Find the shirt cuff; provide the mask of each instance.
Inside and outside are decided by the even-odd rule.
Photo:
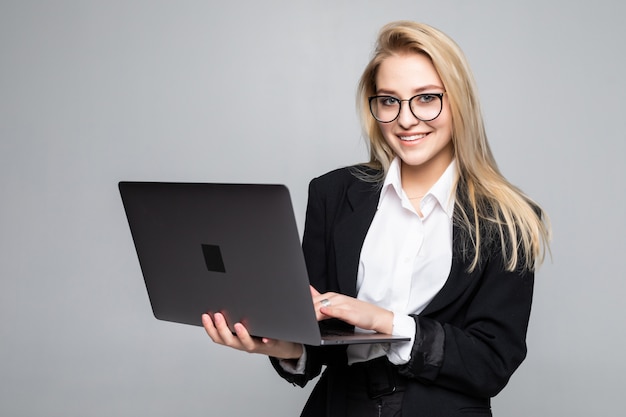
[[[305,374],[306,359],[307,359],[306,349],[303,345],[303,352],[301,356],[296,363],[294,360],[279,359],[279,363],[283,370],[289,373],[294,374]]]
[[[391,343],[387,355],[390,362],[396,365],[402,365],[408,363],[411,357],[411,353],[415,337],[416,325],[413,317],[403,314],[398,314],[394,312],[393,325],[393,334],[411,338],[411,341]]]

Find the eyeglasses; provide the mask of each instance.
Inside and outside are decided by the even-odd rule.
[[[427,93],[415,95],[409,99],[404,100],[388,95],[382,95],[369,97],[369,106],[372,116],[378,121],[382,123],[391,123],[399,117],[401,110],[402,102],[408,102],[411,112],[418,120],[426,122],[436,119],[441,113],[443,104],[441,99],[445,93]]]

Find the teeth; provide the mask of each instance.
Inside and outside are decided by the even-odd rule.
[[[412,141],[424,138],[427,135],[425,134],[417,134],[419,135],[405,136],[399,136],[400,140],[405,141]]]

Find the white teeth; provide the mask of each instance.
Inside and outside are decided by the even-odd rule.
[[[405,141],[412,141],[424,138],[427,135],[425,134],[417,134],[419,135],[405,136],[399,136],[400,140]]]

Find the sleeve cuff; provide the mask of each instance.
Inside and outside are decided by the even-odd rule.
[[[391,344],[387,353],[387,356],[390,362],[396,365],[402,365],[408,363],[411,357],[411,353],[414,342],[416,331],[416,327],[415,320],[410,316],[402,314],[396,314],[394,311],[393,326],[393,334],[412,338],[410,341],[393,343]]]
[[[294,374],[304,374],[305,372],[306,362],[307,356],[306,352],[306,348],[303,348],[302,356],[297,360],[299,361],[280,359],[278,362],[282,369],[289,373]]]

